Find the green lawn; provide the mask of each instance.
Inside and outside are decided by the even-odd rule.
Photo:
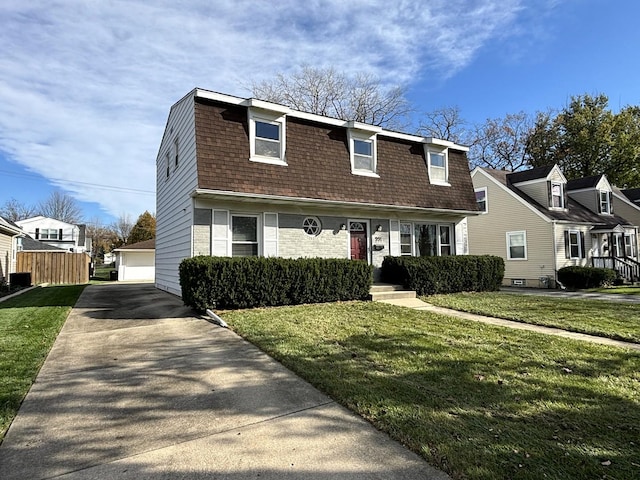
[[[628,286],[606,287],[586,290],[589,292],[612,294],[636,295],[640,295],[640,286]]]
[[[222,312],[230,327],[341,403],[354,410],[456,479],[640,479],[640,353],[499,327],[379,303],[349,302],[342,303]]]
[[[474,313],[539,325],[553,327],[626,341],[640,342],[640,304],[614,303],[597,300],[555,298],[539,296],[509,294],[497,292],[483,292],[481,293],[463,293],[423,297],[424,300],[438,306]]]
[[[74,285],[72,286],[52,286],[35,289],[0,303],[0,439],[2,439],[45,359],[72,307],[76,302],[85,285]]]

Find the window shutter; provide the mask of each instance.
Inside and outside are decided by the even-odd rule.
[[[569,236],[569,232],[567,231],[564,232],[565,253],[565,258],[570,258],[570,253]]]
[[[278,213],[264,213],[264,240],[263,253],[265,257],[274,256],[278,255]]]
[[[547,181],[548,199],[548,207],[552,207],[553,206],[552,189],[551,181]]]
[[[597,211],[598,213],[602,213],[602,207],[601,194],[599,190],[597,193]]]
[[[40,236],[39,231],[41,229],[37,228],[35,230],[35,239],[38,240]]]
[[[227,211],[217,210],[213,212],[213,243],[212,252],[213,256],[229,256],[229,244],[228,240],[229,236],[229,212]]]
[[[400,245],[400,234],[399,221],[395,220],[390,220],[390,256],[401,256]]]
[[[611,214],[615,213],[613,211],[613,195],[611,191],[608,192],[609,209],[609,213]]]
[[[580,232],[580,238],[581,254],[581,258],[586,258],[586,253],[585,236],[584,232]]]
[[[63,238],[63,229],[59,229],[59,236],[58,238],[61,242]]]
[[[563,202],[563,208],[567,209],[568,207],[568,196],[566,186],[565,184],[562,184]]]

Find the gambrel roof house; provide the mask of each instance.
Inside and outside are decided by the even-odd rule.
[[[86,225],[75,225],[55,219],[43,216],[37,216],[15,222],[17,223],[30,238],[61,249],[77,253],[91,253],[91,238],[86,236]]]
[[[448,141],[389,131],[376,126],[300,112],[283,106],[251,98],[241,98],[195,88],[171,108],[157,158],[156,286],[180,295],[178,267],[182,259],[195,255],[240,256],[320,257],[361,259],[379,267],[385,255],[445,255],[466,253],[466,216],[478,213],[466,157],[467,148]]]
[[[469,251],[473,254],[489,254],[501,256],[505,259],[505,285],[540,287],[555,287],[557,270],[566,266],[576,265],[614,268],[629,280],[637,278],[640,273],[638,258],[638,226],[614,212],[614,189],[603,175],[567,181],[557,164],[518,172],[512,172],[477,167],[471,174],[481,215],[469,219],[468,224],[470,239]]]

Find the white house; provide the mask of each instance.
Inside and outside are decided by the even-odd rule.
[[[116,268],[118,272],[118,281],[153,281],[155,278],[155,239],[145,241],[123,246],[114,250],[116,257]]]
[[[76,253],[86,253],[91,254],[91,238],[86,236],[86,225],[74,225],[54,219],[42,216],[37,216],[28,219],[17,221],[16,224],[21,227],[25,234],[35,240]]]
[[[171,108],[157,158],[156,287],[180,295],[179,266],[182,259],[198,255],[346,258],[364,261],[373,265],[376,277],[386,255],[451,255],[467,253],[466,217],[478,213],[466,155],[467,147],[444,140],[386,130],[381,127],[296,111],[285,106],[250,98],[241,98],[195,88]]]

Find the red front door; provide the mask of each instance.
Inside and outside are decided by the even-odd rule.
[[[351,222],[350,229],[350,245],[351,259],[367,261],[367,239],[366,224],[359,222]]]

